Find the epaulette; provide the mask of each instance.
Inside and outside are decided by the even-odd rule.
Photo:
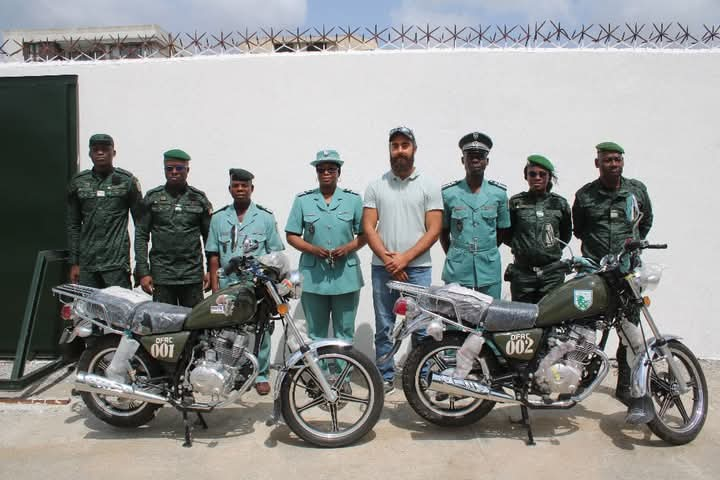
[[[463,180],[461,179],[454,181],[446,184],[441,187],[442,190],[454,186],[458,184]]]
[[[217,210],[212,213],[213,216],[218,213],[223,211],[228,208],[228,207],[233,204],[229,204]]]
[[[507,190],[507,186],[501,183],[494,180],[488,180],[488,183],[504,190]]]
[[[359,196],[360,194],[350,189],[343,189],[342,191],[347,193],[352,194]]]
[[[163,184],[162,186],[158,186],[147,191],[146,194],[148,196],[154,193],[162,191],[164,188]]]
[[[301,197],[312,193],[315,192],[315,189],[311,189],[297,194],[297,197]]]
[[[133,177],[134,175],[130,172],[121,168],[117,167],[114,167],[114,173],[120,173],[125,175],[129,177]]]
[[[82,176],[87,176],[85,175],[91,174],[92,170],[90,169],[85,169],[75,174],[74,178],[78,178]]]
[[[190,185],[188,185],[187,188],[194,193],[201,195],[202,197],[206,197],[206,193],[201,190],[197,188]]]
[[[256,203],[257,204],[255,204],[257,208],[271,214],[273,214],[273,211],[261,205]]]
[[[511,196],[509,200],[511,201],[515,199],[523,198],[528,195],[528,192],[524,191]]]

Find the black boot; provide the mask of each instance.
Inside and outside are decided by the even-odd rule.
[[[616,355],[618,366],[618,376],[615,397],[626,406],[630,407],[632,398],[630,393],[631,389],[631,371],[629,366],[627,363],[626,354],[624,345],[621,342],[618,347]]]
[[[651,397],[647,395],[639,398],[632,398],[630,403],[625,421],[630,424],[638,425],[639,424],[645,424],[654,419],[654,408]]]

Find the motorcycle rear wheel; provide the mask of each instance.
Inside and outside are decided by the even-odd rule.
[[[667,362],[659,359],[657,353],[653,359],[653,368],[650,372],[648,389],[653,401],[656,416],[648,424],[649,429],[656,435],[667,442],[676,445],[686,444],[695,439],[700,432],[706,420],[708,407],[708,391],[705,377],[698,361],[690,349],[680,342],[675,340],[669,340],[668,346],[672,354],[677,360],[689,380],[688,385],[691,389],[683,395],[678,390],[678,381],[670,370]]]
[[[334,402],[329,402],[319,386],[315,375],[308,366],[301,362],[297,368],[291,369],[283,379],[280,389],[280,396],[283,416],[290,429],[302,439],[317,446],[324,447],[340,447],[352,444],[367,434],[376,424],[380,416],[384,402],[382,379],[376,367],[370,359],[352,347],[327,346],[318,349],[317,356],[326,371],[323,372],[334,391],[338,392],[338,399]],[[331,373],[330,363],[339,365],[339,372]]]
[[[141,426],[152,420],[161,405],[121,398],[89,392],[80,392],[80,396],[87,407],[97,418],[111,425],[126,428],[133,428]],[[99,339],[84,351],[77,364],[77,371],[90,373],[96,375],[105,376],[105,370],[109,365],[120,341],[120,335],[109,335]],[[130,362],[139,378],[146,379],[159,375],[159,367],[140,346]]]
[[[421,341],[419,345],[410,352],[403,368],[402,380],[404,393],[408,402],[415,412],[427,421],[440,426],[453,427],[464,426],[477,422],[488,414],[495,405],[493,401],[466,397],[462,398],[451,395],[442,400],[438,400],[437,393],[427,389],[427,381],[423,377],[424,366],[427,365],[427,371],[431,373],[439,373],[448,368],[453,368],[455,364],[455,355],[465,341],[465,335],[458,335],[446,334],[440,343],[428,337]],[[495,365],[495,358],[484,347],[479,356],[485,360],[491,370]],[[477,363],[470,375],[477,375],[480,371]]]

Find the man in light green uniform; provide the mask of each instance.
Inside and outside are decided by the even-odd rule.
[[[471,288],[499,299],[501,295],[501,259],[498,247],[510,226],[510,221],[506,188],[503,184],[485,178],[484,173],[489,161],[488,155],[493,143],[489,136],[479,132],[471,132],[460,139],[459,146],[462,152],[461,161],[465,167],[466,177],[446,185],[441,189],[444,207],[442,232],[440,238],[441,244],[447,255],[442,277],[446,283],[458,283],[465,287]]]
[[[209,229],[212,207],[204,192],[187,184],[190,156],[182,150],[174,149],[163,153],[166,183],[149,191],[143,201],[143,216],[136,226],[135,242],[136,275],[143,290],[153,296],[154,301],[191,307],[203,300],[203,281],[204,273],[201,238],[206,242]],[[148,264],[148,242],[152,235],[152,247]]]
[[[251,201],[251,197],[254,190],[252,173],[242,169],[230,169],[230,181],[229,190],[234,202],[215,212],[212,217],[206,247],[206,252],[208,259],[210,280],[213,293],[233,282],[231,278],[219,278],[218,270],[225,267],[233,257],[244,255],[243,244],[246,239],[258,241],[258,249],[251,253],[257,257],[273,251],[284,251],[284,245],[278,233],[275,217],[271,211],[264,207]],[[266,332],[258,357],[260,371],[255,384],[256,391],[261,395],[267,395],[270,391],[268,376],[270,349],[270,334]]]
[[[113,163],[116,153],[113,137],[106,134],[94,134],[89,141],[90,157],[93,163],[93,168],[79,173],[72,179],[68,188],[66,224],[70,254],[70,282],[97,288],[112,286],[131,288],[130,275],[130,241],[128,231],[128,211],[132,215],[134,222],[138,221],[141,214],[142,193],[138,180],[128,171],[114,167]]]
[[[564,272],[552,272],[538,278],[536,271],[561,258],[564,245],[556,240],[557,237],[566,244],[571,240],[572,226],[570,207],[566,199],[559,195],[550,192],[555,178],[554,167],[548,159],[541,155],[530,155],[524,168],[524,177],[528,184],[528,191],[513,195],[509,201],[511,224],[507,242],[514,256],[514,261],[508,266],[504,278],[510,282],[512,300],[531,303],[537,303],[545,294],[564,282]]]
[[[360,290],[364,283],[358,257],[355,252],[365,244],[365,236],[360,232],[363,208],[360,195],[350,190],[336,188],[343,162],[336,150],[324,150],[317,153],[316,158],[311,164],[317,171],[319,187],[299,194],[295,199],[285,229],[288,243],[302,252],[299,268],[304,280],[301,302],[307,319],[308,333],[312,340],[327,338],[331,314],[334,336],[352,342]]]

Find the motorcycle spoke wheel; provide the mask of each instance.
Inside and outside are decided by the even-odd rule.
[[[330,447],[342,446],[352,443],[367,433],[375,424],[379,417],[384,399],[382,380],[376,368],[369,359],[352,348],[325,347],[318,350],[318,358],[324,378],[338,398],[331,402],[322,390],[319,380],[309,366],[302,364],[288,372],[282,383],[280,392],[284,419],[292,431],[302,438],[316,445]],[[339,366],[335,372],[331,370],[334,365]]]
[[[690,442],[698,435],[704,424],[707,415],[708,401],[707,385],[700,364],[690,350],[678,341],[672,340],[669,344],[669,349],[688,380],[687,385],[688,389],[684,394],[680,390],[679,381],[671,371],[667,361],[657,356],[653,359],[653,367],[651,371],[648,386],[655,410],[655,417],[648,425],[653,432],[665,441],[675,444],[684,444]]]

